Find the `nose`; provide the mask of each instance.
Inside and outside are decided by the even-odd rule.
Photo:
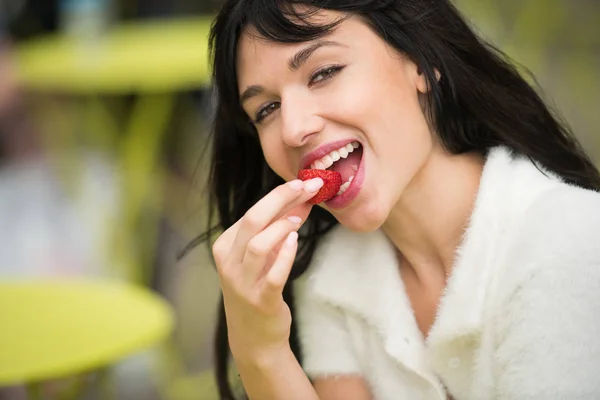
[[[294,96],[294,98],[290,97],[281,102],[282,132],[282,138],[286,145],[290,147],[299,147],[307,143],[310,139],[323,130],[324,126],[324,119],[318,115],[316,104],[305,99],[300,98],[300,96]]]

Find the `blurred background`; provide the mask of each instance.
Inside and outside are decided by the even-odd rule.
[[[0,399],[51,398],[96,399],[108,394],[117,399],[216,399],[211,376],[212,354],[211,344],[219,287],[206,246],[199,246],[178,263],[176,253],[205,228],[204,166],[201,158],[210,124],[212,97],[208,67],[206,34],[221,0],[0,0],[0,241],[0,324],[5,335],[0,333]],[[569,123],[595,161],[600,162],[600,1],[594,0],[454,0],[478,31],[534,74],[543,96]],[[81,345],[96,352],[90,362],[62,360],[61,346],[77,338],[54,328],[67,324],[88,329],[89,340]],[[143,291],[125,299],[114,307],[81,281],[117,282]],[[31,330],[48,349],[30,358],[10,359],[7,350],[33,349],[25,334]],[[116,314],[135,328],[128,329],[129,339],[110,330]],[[31,281],[51,282],[33,289],[14,292],[10,284]],[[61,282],[70,282],[69,290],[85,293],[75,301],[67,296]],[[14,342],[15,331],[4,327],[19,326],[21,341]],[[34,365],[46,356],[53,364]],[[76,304],[73,314],[64,313]]]

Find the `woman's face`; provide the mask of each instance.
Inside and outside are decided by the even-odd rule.
[[[389,46],[361,20],[353,17],[340,24],[330,35],[315,41],[298,44],[282,44],[268,41],[249,30],[240,39],[237,70],[242,106],[256,126],[266,161],[279,176],[288,181],[296,178],[299,170],[312,167],[333,169],[341,173],[344,182],[351,180],[345,192],[321,206],[330,211],[340,223],[355,231],[372,231],[382,225],[410,183],[432,154],[434,141],[419,100],[428,88],[416,65]],[[313,18],[328,22],[340,18],[340,14],[324,12]]]

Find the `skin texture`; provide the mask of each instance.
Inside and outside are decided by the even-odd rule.
[[[398,250],[399,267],[421,331],[426,336],[433,322],[436,309],[454,259],[454,253],[471,212],[479,183],[483,161],[477,154],[450,155],[441,148],[425,116],[423,97],[428,92],[428,84],[414,63],[390,47],[358,18],[349,18],[324,40],[329,41],[297,65],[291,66],[290,59],[315,43],[285,44],[268,42],[249,29],[241,37],[238,58],[238,81],[244,109],[255,123],[262,148],[269,166],[286,181],[295,181],[303,156],[322,145],[339,140],[357,140],[362,144],[365,169],[363,187],[357,197],[344,209],[328,210],[347,228],[361,232],[382,228]],[[371,398],[367,386],[360,377],[328,377],[315,380],[315,392],[290,351],[288,342],[290,315],[280,291],[290,269],[296,247],[280,246],[288,234],[298,229],[309,213],[308,195],[298,188],[292,194],[289,182],[270,193],[218,239],[213,249],[221,279],[233,355],[250,398],[271,399],[290,398],[290,392],[302,399],[318,398],[327,399],[365,400]],[[323,12],[313,18],[328,22],[341,16],[335,13]],[[291,223],[286,217],[292,215],[301,216],[301,223]]]

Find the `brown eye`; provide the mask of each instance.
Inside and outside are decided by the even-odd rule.
[[[280,108],[280,103],[276,102],[274,102],[266,105],[258,110],[255,115],[255,123],[258,123],[257,124],[261,122],[273,112]]]
[[[345,67],[341,66],[330,66],[317,71],[311,78],[309,84],[311,86],[318,83],[325,81],[331,78],[341,71]]]

